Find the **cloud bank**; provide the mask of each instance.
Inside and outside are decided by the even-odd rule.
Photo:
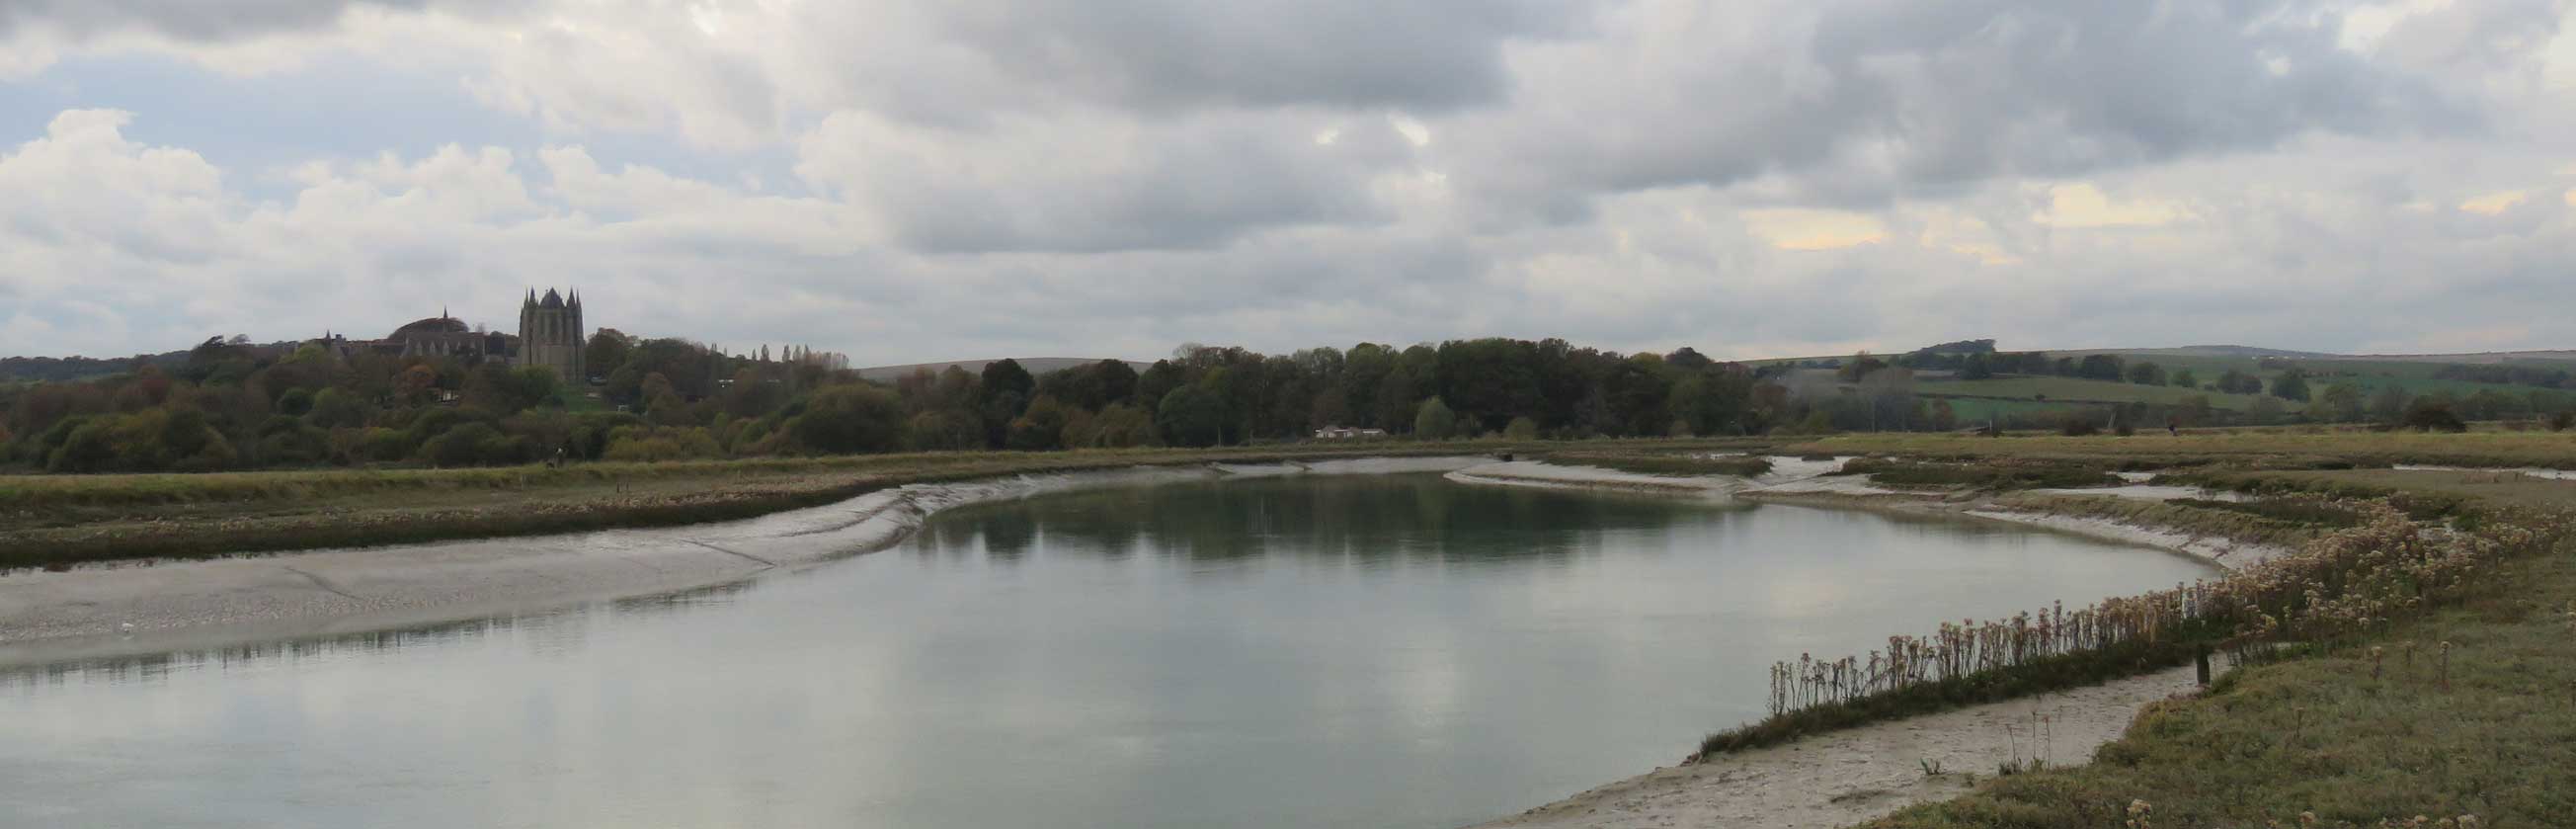
[[[0,207],[0,353],[113,355],[175,348],[220,332],[275,340],[341,330],[368,337],[439,308],[502,325],[528,285],[579,285],[600,325],[739,346],[800,341],[878,364],[1005,354],[1153,357],[1186,340],[1263,348],[1502,335],[1740,356],[1902,348],[1974,335],[2028,348],[2235,342],[2335,350],[2567,347],[2576,335],[2563,306],[2576,245],[2576,3],[1898,2],[1309,3],[1023,0],[904,3],[268,0],[245,4],[0,0]],[[454,94],[371,100],[273,126],[222,119],[144,71],[202,76],[289,110],[318,83],[444,88]],[[349,147],[347,136],[394,116],[429,131],[404,147]]]

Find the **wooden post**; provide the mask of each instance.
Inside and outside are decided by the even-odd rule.
[[[2195,656],[2197,680],[2200,686],[2205,687],[2211,683],[2212,675],[2210,660],[2211,652],[2209,646],[2204,643],[2196,646]]]

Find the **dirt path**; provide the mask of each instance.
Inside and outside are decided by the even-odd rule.
[[[1883,816],[1910,805],[1953,797],[2012,759],[2040,759],[2052,765],[2081,765],[2095,748],[2122,735],[2145,704],[2195,690],[2194,670],[2188,666],[2095,686],[1837,731],[1784,745],[1729,754],[1703,764],[1662,768],[1474,829],[1509,827],[1560,829],[1641,829],[1671,827],[1756,827],[1786,829],[1841,827]],[[1926,774],[1925,763],[1936,764],[1943,774]]]

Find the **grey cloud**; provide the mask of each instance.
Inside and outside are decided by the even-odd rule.
[[[940,24],[1027,83],[1134,106],[1165,108],[1210,105],[1270,106],[1296,104],[1391,106],[1436,110],[1500,101],[1511,87],[1501,56],[1505,40],[1567,36],[1585,24],[1585,9],[1578,4],[1531,0],[1427,0],[1420,2],[1329,0],[1283,3],[1264,0],[956,0],[938,5]]]
[[[183,41],[209,42],[287,31],[306,30],[329,25],[354,8],[365,7],[415,11],[437,6],[482,11],[509,7],[507,0],[0,0],[0,35],[6,35],[22,25],[41,24],[60,28],[77,37],[126,31],[145,31]]]
[[[1210,117],[1142,126],[1086,116],[1018,122],[981,134],[939,133],[925,137],[907,128],[858,116],[835,116],[801,142],[801,173],[880,211],[899,243],[927,253],[1062,252],[1211,248],[1252,232],[1285,227],[1382,221],[1387,214],[1366,189],[1369,173],[1402,159],[1384,126],[1344,131],[1349,139],[1325,145],[1313,139],[1324,121],[1275,116]]]
[[[1531,49],[1518,66],[1529,79],[1513,111],[1472,114],[1452,131],[1469,136],[1461,173],[1485,194],[1538,212],[1588,194],[1686,184],[1747,185],[1753,196],[1794,203],[1871,204],[1897,197],[1938,195],[1998,175],[2064,176],[2210,153],[2262,149],[2308,131],[2377,134],[2451,129],[2474,114],[2450,105],[2420,80],[2391,72],[2337,47],[2334,14],[2293,14],[2308,3],[1986,0],[1968,4],[1857,2],[1777,5],[1764,13],[1724,17],[1687,5],[1642,5],[1611,43]],[[1711,44],[1705,51],[1674,48],[1696,39]]]

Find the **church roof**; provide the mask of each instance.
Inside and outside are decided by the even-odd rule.
[[[545,294],[541,302],[542,307],[550,309],[564,308],[563,298],[555,290],[550,288]]]
[[[456,318],[443,316],[421,319],[402,326],[386,339],[399,340],[411,335],[449,333],[462,333],[470,330],[466,324]]]

